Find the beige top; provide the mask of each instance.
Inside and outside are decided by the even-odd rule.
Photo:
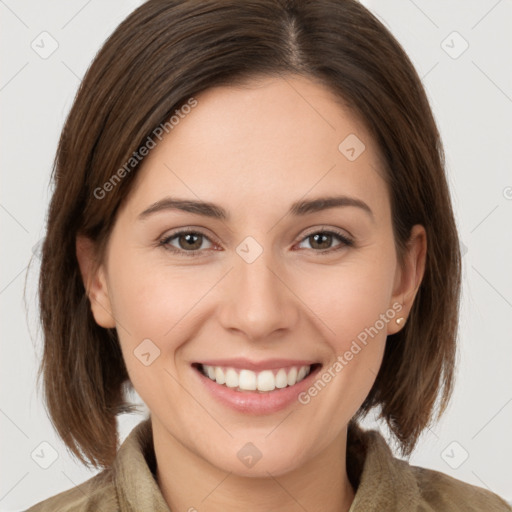
[[[375,430],[365,430],[351,422],[348,429],[347,460],[348,476],[356,492],[355,497],[349,512],[434,512],[512,512],[512,508],[503,499],[485,489],[470,485],[439,472],[414,466],[394,457],[383,436]],[[155,479],[156,462],[154,453],[150,420],[146,419],[135,427],[120,447],[114,464],[80,485],[34,505],[26,512],[114,512],[170,512]]]

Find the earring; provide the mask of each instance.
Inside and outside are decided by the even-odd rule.
[[[400,317],[396,319],[396,323],[397,325],[401,325],[405,322],[405,318],[404,317]]]

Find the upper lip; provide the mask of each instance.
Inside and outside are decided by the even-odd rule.
[[[269,359],[258,361],[253,361],[246,358],[232,358],[230,359],[215,359],[199,361],[196,364],[211,366],[226,367],[241,369],[246,369],[254,371],[259,371],[291,367],[310,366],[314,364],[318,364],[318,361],[310,360],[286,359]]]

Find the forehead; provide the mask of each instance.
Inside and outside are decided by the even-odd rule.
[[[378,151],[363,124],[329,89],[306,78],[289,76],[259,79],[242,86],[225,86],[208,89],[195,97],[197,105],[181,115],[169,134],[150,151],[138,173],[132,201],[139,209],[167,194],[216,202],[240,210],[257,207],[262,215],[266,207],[288,205],[302,198],[317,196],[344,194],[355,196],[372,203],[374,208],[382,213],[389,207],[386,189],[378,161]]]

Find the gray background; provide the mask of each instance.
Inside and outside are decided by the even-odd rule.
[[[512,342],[510,323],[512,308],[512,181],[511,164],[512,122],[511,32],[512,4],[510,0],[449,1],[403,0],[382,1],[368,0],[364,2],[390,29],[406,49],[423,80],[443,138],[447,159],[447,169],[458,226],[463,244],[463,293],[457,382],[451,405],[441,422],[426,432],[410,460],[412,464],[431,468],[495,492],[510,501],[512,497]],[[127,14],[141,3],[137,1],[61,0],[48,1],[0,0],[2,69],[0,77],[1,139],[1,167],[0,214],[2,261],[0,271],[1,342],[0,377],[0,511],[17,511],[90,478],[94,473],[74,463],[51,427],[34,380],[41,348],[37,317],[36,287],[39,259],[26,266],[44,232],[44,222],[49,196],[49,177],[59,134],[83,74],[104,40]],[[142,417],[136,415],[120,417],[122,439]],[[22,302],[25,283],[27,303]],[[365,425],[376,426],[371,417]]]

